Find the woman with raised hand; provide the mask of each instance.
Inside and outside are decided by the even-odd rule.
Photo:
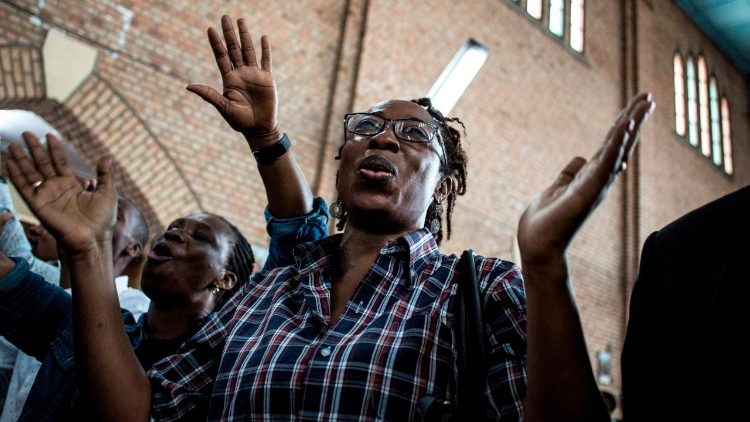
[[[82,289],[77,282],[73,287],[76,296],[73,300],[58,287],[44,282],[43,278],[31,272],[26,260],[0,255],[0,310],[5,316],[0,324],[0,333],[24,351],[43,362],[21,417],[32,420],[84,420],[96,415],[81,394],[76,378],[76,362],[87,362],[85,355],[74,353],[73,332],[94,335],[92,331],[78,330],[81,318],[102,323],[101,329],[115,329],[125,333],[140,366],[147,369],[166,356],[174,354],[182,343],[216,315],[214,311],[235,291],[249,280],[254,261],[251,246],[237,228],[220,216],[200,212],[177,219],[154,238],[142,273],[142,289],[151,301],[147,314],[135,321],[129,311],[121,310],[121,320],[98,319],[99,314],[109,315],[113,305],[109,290],[114,287],[114,283],[104,283],[100,277],[111,270],[111,266],[96,261],[94,278],[98,284]],[[60,240],[66,253],[65,265],[73,272],[80,267],[81,247],[88,251],[101,245],[97,240],[109,239],[112,230],[84,247],[76,241],[90,235],[90,231],[79,232],[111,211],[112,185],[107,166],[100,164],[104,184],[97,192],[87,193],[73,176],[56,139],[49,138],[49,154],[32,135],[27,140],[35,164],[31,163],[18,148],[10,147],[15,160],[8,166],[20,191],[46,204],[40,208],[32,207],[41,220],[59,223],[53,230]],[[299,217],[269,221],[269,230],[273,236],[270,259],[265,266],[292,261],[290,246],[298,235],[299,241],[314,240],[326,231],[327,214],[321,201],[314,212]],[[89,307],[74,320],[70,309],[79,294],[84,295],[90,291],[107,301],[101,303],[102,308]],[[50,218],[60,201],[64,201],[66,219]],[[27,178],[18,175],[25,175],[37,181],[29,186]],[[84,363],[78,369],[93,369]],[[85,207],[75,199],[86,201]]]
[[[105,292],[87,286],[103,282],[96,259],[108,230],[107,219],[85,205],[94,197],[106,199],[109,183],[105,165],[101,168],[104,181],[98,191],[67,198],[76,208],[46,203],[41,193],[27,187],[21,190],[33,207],[44,208],[51,223],[44,223],[67,240],[73,227],[85,225],[85,235],[65,242],[78,259],[73,274],[80,293],[74,312],[80,317],[93,307],[100,312],[98,320],[80,318],[78,345],[88,364],[85,375],[101,416],[109,420],[252,419],[275,420],[401,420],[418,418],[419,401],[427,395],[452,402],[456,383],[453,298],[457,289],[455,274],[458,257],[441,255],[436,243],[441,237],[444,204],[448,223],[456,196],[465,193],[466,158],[459,133],[427,100],[397,101],[380,102],[365,112],[347,114],[337,182],[338,198],[331,211],[343,221],[343,233],[303,247],[294,265],[256,275],[196,335],[184,343],[179,353],[154,365],[147,374],[140,368],[121,331],[112,328],[118,317],[112,305],[104,313]],[[615,123],[599,151],[589,163],[579,157],[570,163],[550,188],[531,204],[520,221],[518,237],[529,286],[528,312],[519,268],[504,260],[479,257],[476,262],[488,348],[488,370],[483,409],[473,409],[486,418],[519,421],[526,407],[529,421],[562,411],[570,418],[606,418],[602,403],[591,398],[591,385],[597,395],[574,302],[569,291],[565,250],[573,235],[602,198],[635,145],[640,127],[654,105],[648,95],[637,96]],[[240,41],[236,39],[231,19],[221,19],[226,48],[215,29],[208,33],[225,85],[224,96],[206,87],[190,87],[223,113],[235,102],[253,104],[254,77],[227,88],[231,75],[260,75],[273,86],[270,68],[270,45],[264,37],[260,69],[252,51],[252,44],[244,21],[239,19]],[[272,140],[278,136],[270,131],[253,133],[257,138]],[[20,179],[31,179],[18,169],[13,173]],[[546,373],[555,383],[546,385]],[[559,356],[572,354],[560,364]],[[243,132],[241,123],[232,127]],[[104,374],[118,374],[115,380]]]
[[[124,319],[127,342],[112,343],[123,347],[129,343],[141,367],[147,370],[164,356],[176,353],[181,343],[195,333],[198,328],[214,317],[219,305],[248,280],[254,262],[250,246],[238,230],[226,220],[213,214],[199,213],[180,218],[171,223],[165,232],[156,236],[143,271],[143,290],[153,300],[145,318],[135,321],[125,312],[119,322],[113,318],[103,320],[103,327],[113,327],[120,336]],[[72,333],[80,331],[71,318],[71,300],[58,294],[58,289],[40,284],[40,280],[16,261],[4,257],[1,274],[18,283],[0,282],[0,311],[10,315],[0,323],[0,332],[44,362],[20,417],[31,420],[81,419],[92,415],[88,400],[79,400],[79,385],[76,380]],[[293,263],[292,249],[298,244],[324,237],[327,233],[328,214],[325,202],[319,198],[314,198],[288,146],[282,151],[259,151],[269,140],[255,135],[272,131],[277,140],[283,137],[276,129],[276,106],[275,89],[266,97],[262,93],[254,92],[255,103],[225,108],[224,116],[230,124],[241,120],[244,135],[254,154],[268,194],[267,229],[271,239],[264,271]],[[35,164],[30,164],[18,150],[12,151],[19,164],[18,171],[33,170],[34,188],[26,191],[39,199],[39,195],[60,189],[65,191],[62,197],[43,197],[42,200],[66,198],[100,199],[102,204],[108,204],[109,184],[90,195],[78,189],[69,176],[69,166],[59,161],[57,166],[50,164],[60,148],[57,140],[50,140],[49,154],[33,136],[26,134]],[[114,309],[107,295],[94,294],[103,300],[78,314],[83,319]],[[100,270],[93,270],[92,277],[104,291],[108,290],[107,283],[98,278]],[[39,321],[48,321],[43,332],[33,330]],[[64,249],[79,257],[77,250],[62,242]],[[106,383],[112,382],[111,373],[105,373]],[[100,204],[97,211],[106,213],[108,209]],[[99,368],[94,364],[80,366],[86,369]],[[86,227],[75,223],[66,228]],[[46,212],[55,207],[42,206]],[[98,390],[93,388],[93,397],[97,397]],[[79,282],[76,294],[82,289]]]

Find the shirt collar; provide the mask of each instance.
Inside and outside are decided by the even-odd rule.
[[[422,228],[387,242],[380,251],[381,255],[401,256],[408,259],[409,273],[409,285],[413,285],[419,275],[429,263],[439,256],[439,250],[434,237],[427,228]],[[306,269],[321,268],[331,264],[331,258],[336,256],[343,234],[336,234],[317,241],[303,244],[296,247],[294,251],[295,260],[299,269],[304,273]]]
[[[400,255],[408,258],[408,266],[409,270],[407,284],[409,287],[413,287],[419,276],[428,264],[435,260],[440,254],[435,238],[427,228],[422,228],[390,241],[381,249],[381,254],[386,255]]]
[[[336,256],[343,234],[335,234],[315,241],[299,245],[294,248],[293,253],[297,268],[303,272],[307,269],[319,268],[331,264],[331,258]]]

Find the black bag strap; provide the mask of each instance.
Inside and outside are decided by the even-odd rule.
[[[455,320],[456,324],[458,373],[457,382],[457,416],[462,420],[477,420],[484,419],[485,405],[485,392],[487,384],[486,337],[482,316],[481,301],[474,254],[470,248],[463,252],[458,264],[459,278],[458,296],[456,301]]]
[[[467,249],[463,253],[457,264],[453,279],[458,285],[457,294],[452,305],[454,318],[453,330],[456,340],[456,358],[457,376],[454,406],[431,395],[423,397],[419,403],[419,413],[425,422],[470,421],[485,420],[485,390],[487,385],[486,338],[482,317],[479,287],[473,250]]]

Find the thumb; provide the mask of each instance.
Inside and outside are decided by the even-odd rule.
[[[185,88],[189,91],[201,97],[205,101],[211,104],[221,113],[225,110],[228,102],[226,98],[213,88],[206,85],[200,84],[190,84]]]

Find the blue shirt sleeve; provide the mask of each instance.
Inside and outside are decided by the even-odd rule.
[[[58,286],[60,273],[59,268],[44,261],[39,259],[33,255],[31,246],[28,240],[21,224],[17,217],[10,195],[9,187],[7,183],[4,179],[0,178],[0,211],[9,212],[13,214],[13,218],[6,222],[0,233],[0,252],[3,252],[6,256],[19,257],[27,261],[31,267],[31,271],[40,275],[47,281]]]
[[[30,266],[25,260],[18,258],[12,258],[16,265],[5,277],[0,278],[0,334],[25,353],[41,360],[48,350],[51,343],[65,327],[70,327],[72,318],[72,304],[71,297],[62,289],[47,282],[40,276],[30,271]]]
[[[282,219],[274,217],[267,208],[264,213],[267,223],[267,231],[270,237],[269,254],[263,269],[265,271],[294,264],[294,258],[293,254],[294,248],[298,245],[322,239],[328,235],[328,206],[323,198],[317,197],[313,203],[313,210],[308,214],[292,218]]]

